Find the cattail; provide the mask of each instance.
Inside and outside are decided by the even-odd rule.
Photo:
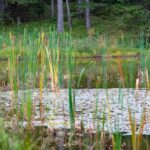
[[[141,86],[143,82],[144,75],[141,69],[141,66],[138,70],[138,78],[136,80],[136,90],[140,90],[139,89]]]

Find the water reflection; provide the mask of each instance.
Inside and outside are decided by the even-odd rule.
[[[138,58],[133,58],[135,59],[112,59],[94,60],[80,60],[76,62],[76,66],[74,74],[75,84],[76,89],[78,87],[77,85],[79,78],[81,74],[79,73],[81,72],[83,68],[85,68],[84,72],[82,74],[80,85],[79,87],[82,88],[97,88],[95,87],[104,88],[116,88],[120,87],[125,88],[135,88],[135,82],[138,75],[138,66],[139,62]],[[64,84],[64,87],[66,87],[68,82],[64,81],[67,84]]]
[[[150,63],[149,62],[150,60],[147,59],[144,66],[140,70],[138,66],[142,66],[140,58],[133,58],[123,59],[119,58],[117,59],[95,59],[97,60],[89,59],[83,59],[85,60],[77,59],[75,63],[72,74],[73,80],[72,79],[75,88],[120,88],[118,87],[125,88],[135,88],[136,86],[136,80],[139,76],[139,71],[143,71],[146,75],[148,77],[144,80],[148,80],[149,73],[149,67]],[[67,69],[67,60],[63,60],[60,62],[59,71],[59,82],[62,88],[67,88],[68,82],[69,77]],[[7,62],[1,62],[0,65],[0,86],[7,83],[8,81],[8,77]],[[19,67],[19,77],[22,81],[22,77],[25,72],[23,66],[22,68],[23,64],[24,63],[20,62]],[[143,70],[147,67],[147,72]],[[145,82],[146,83],[147,82],[148,85],[148,81]],[[145,85],[142,86],[145,87]]]

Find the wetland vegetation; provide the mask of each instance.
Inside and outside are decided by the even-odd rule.
[[[70,0],[46,1],[36,0],[32,1],[26,0],[16,0],[12,1],[6,0],[0,0],[0,104],[0,149],[3,150],[58,150],[80,150],[84,149],[91,150],[150,150],[150,90],[150,39],[149,30],[150,4],[148,0],[144,0],[144,3],[136,0],[111,0],[107,1],[103,0],[100,2],[96,0]]]

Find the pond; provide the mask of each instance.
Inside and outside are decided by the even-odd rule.
[[[134,58],[130,58],[106,59],[80,59],[76,60],[74,65],[72,74],[73,80],[74,88],[89,88],[87,89],[94,88],[135,88],[136,78],[137,80],[138,74],[139,69],[140,71],[141,63],[142,63],[140,58],[138,58],[132,57]],[[68,86],[68,82],[69,76],[67,70],[67,63],[65,60],[61,60],[59,66],[59,79],[60,87],[63,88],[67,88]],[[6,63],[5,61],[0,63],[0,84],[1,82],[1,85],[3,80],[7,82],[8,82],[8,72],[7,67],[8,69],[7,61]],[[19,76],[21,77],[24,72],[23,70],[21,74],[21,70],[25,69],[23,68],[22,67],[22,63],[21,61],[19,65],[20,69]],[[149,59],[146,63],[148,68],[149,66]]]
[[[84,70],[81,77],[81,81],[79,87],[80,88],[118,88],[123,86],[127,88],[134,88],[135,86],[135,81],[138,75],[138,70],[139,62],[140,64],[139,58],[131,58],[127,59],[108,59],[98,60],[100,59],[94,60],[81,60],[77,63],[76,67],[75,76],[75,80],[77,84],[80,76],[83,69],[84,67]],[[76,83],[76,87],[78,87],[77,85]]]
[[[74,84],[75,88],[118,88],[123,86],[127,88],[135,88],[135,82],[138,75],[138,68],[140,64],[140,58],[136,58],[132,57],[134,58],[128,58],[108,59],[77,59],[74,65],[74,70],[72,74],[75,85]],[[60,63],[60,68],[61,74],[59,74],[59,78],[61,83],[61,87],[63,88],[67,88],[68,73],[67,70],[67,62],[63,60]],[[0,81],[7,81],[8,75],[8,65],[6,61],[4,61],[0,63]],[[22,66],[22,62],[20,62],[20,69]],[[24,73],[23,70],[22,73]]]
[[[141,131],[141,123],[144,119],[145,123],[142,129],[142,134],[149,136],[150,134],[150,124],[149,120],[150,116],[150,92],[146,86],[146,84],[141,85],[140,89],[135,89],[136,84],[136,80],[138,77],[139,70],[142,68],[142,63],[140,58],[129,58],[123,59],[117,58],[119,59],[87,59],[82,59],[76,60],[76,63],[74,65],[72,75],[72,90],[73,96],[72,100],[74,105],[73,108],[74,109],[75,125],[76,128],[80,128],[82,123],[85,130],[91,129],[92,133],[96,134],[98,129],[103,130],[107,133],[115,134],[119,132],[124,136],[126,142],[126,137],[132,134],[131,125],[131,120],[136,122],[136,135]],[[31,110],[31,117],[22,120],[20,126],[25,127],[29,122],[35,127],[39,126],[43,126],[48,128],[57,129],[69,129],[71,125],[70,118],[69,90],[67,89],[69,77],[67,69],[66,61],[62,60],[60,64],[59,77],[59,83],[61,87],[58,92],[52,92],[47,86],[42,89],[42,94],[38,87],[34,89],[20,89],[15,96],[15,102],[17,107],[13,109],[17,112],[21,112],[23,106],[28,105],[28,96],[31,101],[33,110]],[[0,107],[1,111],[0,114],[6,119],[3,119],[7,122],[5,115],[9,113],[12,103],[12,98],[13,92],[8,90],[2,90],[0,93]],[[0,62],[0,76],[1,84],[3,80],[4,81],[8,81],[8,74],[7,67],[8,67],[6,62]],[[144,67],[149,69],[149,64],[147,60]],[[143,83],[146,83],[144,76],[143,78]],[[20,62],[20,67],[22,67],[22,62]]]

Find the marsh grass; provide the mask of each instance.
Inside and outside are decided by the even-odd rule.
[[[73,36],[72,43],[76,48],[77,51],[76,54],[77,57],[83,57],[88,56],[88,57],[100,55],[102,54],[98,52],[100,48],[106,41],[108,49],[106,55],[108,56],[126,56],[137,55],[141,52],[139,47],[140,43],[140,39],[138,34],[132,36],[119,31],[117,35],[116,34],[112,36],[112,34],[103,34],[105,33],[99,34],[94,28],[89,32],[90,36],[86,36],[85,33],[82,38]],[[4,56],[8,58],[8,56],[11,51],[11,42],[9,38],[9,33],[11,32],[15,39],[15,54],[18,55],[20,54],[20,57],[26,54],[26,49],[29,47],[35,48],[37,47],[37,43],[35,42],[37,38],[41,32],[50,34],[46,37],[46,38],[45,42],[47,42],[51,41],[55,42],[48,45],[52,48],[53,46],[57,47],[57,34],[54,26],[50,27],[48,22],[43,22],[41,26],[37,25],[37,23],[35,23],[27,25],[22,25],[18,28],[19,27],[5,28],[0,31],[1,36],[0,37],[0,50],[1,48],[0,54],[0,58]],[[148,34],[144,33],[144,39],[145,45],[144,49],[148,49],[149,47],[148,38]],[[65,46],[63,37],[65,37],[63,33],[62,38],[59,38],[59,43],[61,43],[61,48],[65,49]],[[53,34],[49,33],[53,31]],[[32,45],[28,43],[30,43],[31,41]],[[51,37],[53,36],[54,38]]]
[[[132,139],[132,146],[133,150],[140,150],[141,148],[142,139],[143,135],[142,136],[144,126],[145,124],[145,113],[144,109],[141,117],[141,122],[138,130],[138,134],[137,132],[137,128],[135,116],[134,114],[133,116],[129,107],[129,118],[131,130],[132,136],[131,135]]]
[[[72,56],[74,55],[71,50],[67,48],[68,54],[68,62],[67,60],[68,64],[67,62],[68,68],[68,73],[69,77],[68,84],[68,91],[69,101],[69,105],[70,119],[71,129],[74,129],[75,121],[75,95],[73,89],[74,91],[73,86],[73,73],[75,66],[75,58]]]
[[[141,55],[139,63],[144,76],[142,88],[146,87],[148,90],[150,85],[149,78],[149,56],[146,60],[144,56],[144,51],[147,51],[143,37],[143,33],[141,33],[140,41],[129,40],[121,32],[121,36],[117,40],[113,37],[109,38],[106,34],[98,37],[94,37],[94,29],[90,31],[89,36],[79,42],[79,39],[73,39],[69,33],[58,34],[53,26],[46,30],[43,28],[38,29],[34,27],[34,30],[24,27],[23,34],[15,32],[2,33],[1,44],[2,51],[9,51],[8,56],[8,76],[10,89],[12,93],[11,99],[11,103],[13,114],[17,114],[18,123],[21,119],[22,123],[27,120],[28,126],[28,130],[32,130],[32,120],[35,109],[32,97],[32,90],[37,89],[39,90],[39,96],[38,98],[40,106],[40,114],[41,122],[44,122],[43,114],[46,112],[43,103],[43,88],[49,88],[51,92],[59,92],[59,89],[62,85],[62,77],[63,72],[61,60],[65,60],[65,65],[67,66],[68,86],[67,85],[68,91],[69,115],[70,119],[70,135],[68,135],[68,140],[64,144],[73,145],[71,144],[79,145],[81,149],[105,149],[106,147],[113,147],[114,150],[119,150],[122,146],[122,134],[118,132],[114,133],[111,125],[112,121],[111,108],[110,101],[108,95],[108,65],[106,57],[112,54],[119,56],[126,54],[126,50],[130,49],[135,50],[134,54],[140,53]],[[95,117],[97,120],[97,131],[93,133],[92,128],[90,131],[86,132],[84,128],[84,123],[82,119],[80,130],[76,132],[75,120],[76,116],[76,98],[74,76],[77,62],[76,58],[81,55],[82,57],[82,53],[89,55],[99,55],[103,57],[101,64],[101,68],[97,68],[101,73],[99,79],[98,77],[96,87],[99,88],[99,82],[102,81],[102,86],[106,91],[106,103],[101,113],[99,112],[98,103],[98,95],[95,99]],[[142,135],[145,123],[145,114],[144,109],[141,119],[138,136],[136,132],[136,122],[129,108],[129,118],[132,136],[132,146],[133,150],[137,150],[141,148],[142,139]],[[123,63],[121,60],[117,59],[116,62],[117,63],[119,95],[118,100],[121,106],[123,107],[123,97],[121,89],[126,88],[125,79],[126,78]],[[8,149],[7,144],[9,139],[8,134],[0,128],[0,132],[2,130],[2,136],[1,138],[3,145],[2,149]],[[128,79],[130,86],[134,87],[135,85],[133,77],[135,75],[133,71],[133,63],[128,66],[130,73]],[[87,65],[81,69],[77,84],[78,89],[88,66],[92,64],[91,60]],[[21,109],[19,106],[18,90],[27,91],[21,99]],[[109,129],[106,134],[105,124],[108,119],[109,125]],[[108,114],[107,118],[105,116],[106,111]],[[124,52],[120,50],[124,48]],[[76,136],[80,134],[80,138]],[[6,38],[3,38],[4,34]],[[110,140],[110,143],[106,142]]]
[[[29,32],[25,27],[23,34],[18,37],[10,31],[9,36],[10,48],[11,52],[8,57],[8,74],[10,89],[12,92],[12,97],[11,104],[12,110],[17,110],[17,112],[12,112],[19,115],[18,102],[18,89],[24,90],[28,90],[28,94],[24,94],[24,96],[21,101],[21,115],[23,115],[21,118],[27,119],[28,123],[31,124],[32,120],[33,104],[31,92],[34,88],[39,88],[39,94],[40,92],[39,99],[41,119],[44,112],[43,102],[43,98],[42,93],[44,88],[48,86],[51,91],[59,91],[59,79],[60,59],[60,55],[61,51],[66,51],[70,58],[70,63],[72,63],[71,45],[69,48],[69,44],[70,36],[66,33],[59,35],[53,28],[49,28],[48,33],[45,33],[42,28],[39,34],[36,29],[32,32]],[[71,80],[69,86],[70,95],[70,99],[73,99],[71,89]],[[72,64],[68,64],[70,74],[70,78],[72,76],[71,72]],[[71,113],[74,113],[73,109]],[[18,48],[17,53],[15,52]],[[73,105],[69,107],[73,107]]]
[[[9,131],[6,127],[5,129],[5,125],[2,119],[0,121],[0,149],[3,150],[15,150],[13,149],[20,150],[28,150],[35,149],[37,148],[36,144],[37,146],[37,140],[36,142],[30,137],[32,136],[26,133],[23,133],[22,135],[22,129],[13,131],[13,130],[9,132]]]

